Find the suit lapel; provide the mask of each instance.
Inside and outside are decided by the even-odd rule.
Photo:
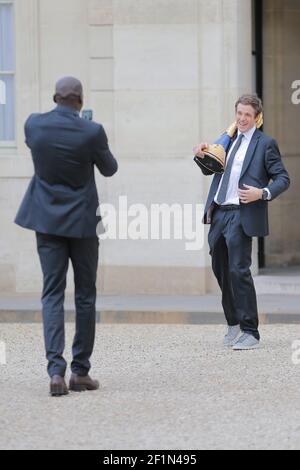
[[[256,130],[252,138],[247,151],[244,162],[240,178],[242,178],[244,174],[245,174],[251,162],[253,157],[259,140],[261,135],[259,130]]]

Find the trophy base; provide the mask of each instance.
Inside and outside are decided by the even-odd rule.
[[[206,153],[204,157],[205,158],[201,158],[196,156],[194,160],[198,166],[203,168],[216,174],[223,174],[224,172],[224,167],[222,163],[216,159],[216,157],[212,155]]]

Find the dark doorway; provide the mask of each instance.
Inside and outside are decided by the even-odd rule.
[[[263,100],[263,0],[253,0],[253,49],[252,53],[255,60],[255,90],[259,97]],[[260,269],[265,268],[266,263],[265,254],[265,242],[264,238],[258,238],[258,263]]]

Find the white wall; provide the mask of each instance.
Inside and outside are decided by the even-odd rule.
[[[18,59],[17,79],[18,127],[17,149],[0,149],[1,185],[0,189],[2,217],[0,243],[0,291],[25,292],[39,291],[41,287],[40,270],[35,248],[34,234],[13,226],[12,221],[32,171],[28,150],[23,142],[23,123],[27,115],[34,111],[46,111],[52,107],[53,87],[56,79],[64,75],[75,75],[83,81],[86,92],[86,106],[95,109],[95,119],[103,123],[109,136],[112,148],[120,164],[119,173],[110,181],[98,176],[100,200],[117,204],[119,196],[127,195],[130,203],[141,203],[149,206],[154,203],[204,203],[210,182],[209,178],[205,179],[192,160],[192,147],[201,140],[215,140],[234,118],[234,103],[239,94],[252,89],[251,50],[251,0],[111,0],[16,0],[16,16]],[[101,252],[101,271],[99,286],[104,293],[169,293],[194,294],[205,292],[210,286],[210,263],[207,246],[197,252],[186,252],[182,241],[124,241],[103,242]]]

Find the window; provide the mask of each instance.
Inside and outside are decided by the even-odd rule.
[[[15,140],[15,59],[14,30],[13,7],[13,1],[8,1],[0,0],[0,142],[11,142]]]

